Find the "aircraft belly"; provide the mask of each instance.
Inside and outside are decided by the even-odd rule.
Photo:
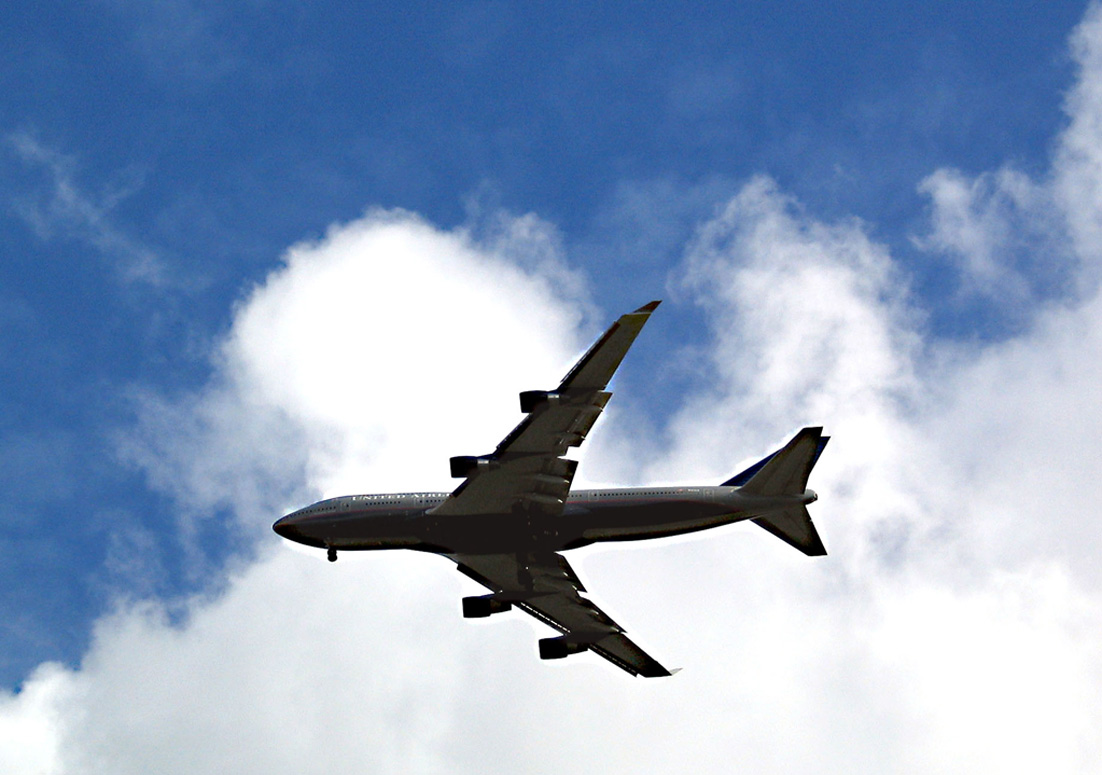
[[[310,543],[316,546],[347,550],[361,550],[403,548],[417,548],[424,544],[423,536],[419,534],[417,515],[354,513],[323,521],[301,528],[303,535],[302,543]]]
[[[582,538],[587,542],[629,540],[635,540],[675,535],[701,530],[736,521],[750,516],[732,512],[729,506],[706,502],[679,502],[594,508],[589,517],[588,523],[581,531]]]
[[[427,543],[449,553],[476,554],[513,553],[534,548],[556,551],[577,540],[581,534],[575,530],[576,521],[565,515],[484,514],[455,517],[428,518],[428,527],[424,536]]]

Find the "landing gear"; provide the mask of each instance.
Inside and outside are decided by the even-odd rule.
[[[327,558],[329,562],[335,562],[337,559],[337,553],[336,549],[331,546],[327,546]]]

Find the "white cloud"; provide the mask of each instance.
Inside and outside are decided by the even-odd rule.
[[[576,297],[585,288],[546,251],[549,230],[529,215],[494,233],[490,247],[477,246],[464,232],[443,233],[405,211],[373,211],[360,220],[332,230],[321,242],[296,245],[287,252],[286,267],[275,272],[240,305],[233,328],[219,353],[219,377],[198,398],[172,403],[146,395],[142,432],[130,444],[127,453],[149,471],[156,486],[174,493],[192,514],[230,505],[252,528],[298,498],[338,494],[377,480],[399,488],[449,487],[447,456],[488,452],[519,418],[515,392],[555,381],[569,367],[584,306]]]
[[[819,223],[764,178],[751,181],[697,236],[685,265],[687,285],[712,322],[711,373],[673,421],[660,459],[619,461],[614,467],[641,479],[698,478],[718,481],[804,423],[823,423],[835,437],[811,483],[823,496],[814,513],[832,556],[813,561],[748,525],[634,551],[588,551],[577,562],[597,600],[658,658],[687,668],[673,680],[634,681],[590,655],[548,665],[535,659],[535,626],[516,614],[481,624],[460,621],[457,598],[472,586],[438,558],[395,553],[348,557],[332,567],[314,553],[290,551],[266,531],[272,513],[321,493],[448,486],[446,457],[488,451],[516,421],[515,391],[554,384],[583,344],[578,286],[564,292],[552,234],[531,217],[488,246],[461,232],[443,232],[404,212],[376,212],[288,252],[287,262],[241,303],[209,389],[183,402],[151,401],[130,454],[191,513],[229,504],[247,529],[265,535],[255,559],[235,570],[217,595],[196,597],[176,624],[157,602],[128,606],[100,622],[93,645],[77,670],[45,665],[17,695],[0,698],[0,768],[17,772],[303,772],[547,770],[825,772],[1097,772],[1102,758],[1102,605],[1091,487],[1102,456],[1096,395],[1102,352],[1102,305],[1088,280],[1061,306],[1035,307],[1028,331],[1001,344],[951,348],[921,340],[922,324],[889,255],[858,222]],[[1051,195],[1046,215],[1082,224],[1062,237],[1087,276],[1091,200],[1072,213]],[[1020,269],[997,260],[1011,234],[1001,219],[980,219],[969,244],[988,246],[993,283]],[[1071,99],[1072,122],[1061,147],[1102,148],[1083,115],[1094,108]],[[1083,58],[1102,34],[1093,9],[1078,37],[1084,94],[1102,77]],[[604,452],[632,449],[632,419],[620,413],[603,422]]]
[[[944,389],[957,400],[943,408],[931,421],[930,432],[941,438],[946,460],[954,468],[954,478],[977,489],[973,502],[960,505],[976,555],[994,553],[997,562],[1016,565],[1037,554],[1058,559],[1073,568],[1076,580],[1088,583],[1094,592],[1102,591],[1102,573],[1097,564],[1098,540],[1091,516],[1095,509],[1092,483],[1102,462],[1102,419],[1097,398],[1102,372],[1102,301],[1098,296],[1073,308],[1057,308],[1040,313],[1030,334],[959,358],[972,361],[945,374]]]
[[[1083,262],[1080,279],[1092,290],[1099,282],[1102,263],[1102,144],[1098,141],[1102,134],[1102,5],[1094,1],[1088,9],[1084,20],[1072,36],[1071,49],[1080,70],[1080,76],[1068,95],[1065,108],[1071,121],[1061,137],[1053,168],[1055,195],[1069,224],[1070,239],[1076,254]]]
[[[992,298],[1009,318],[1019,315],[1021,306],[1074,293],[1088,299],[1094,294],[1102,277],[1102,39],[1102,4],[1092,3],[1071,39],[1071,53],[1079,69],[1078,79],[1067,95],[1065,106],[1069,124],[1056,141],[1051,169],[1038,181],[1010,165],[972,177],[954,169],[941,168],[926,178],[918,188],[931,198],[931,232],[916,242],[923,248],[947,254],[956,260],[961,272],[963,292]]]
[[[1102,676],[1095,666],[1102,625],[1102,602],[1094,560],[1101,547],[1091,528],[1089,495],[1075,483],[1089,481],[1102,456],[1097,425],[1102,419],[1095,397],[1100,359],[1098,302],[1041,313],[1030,335],[980,351],[933,351],[916,340],[921,323],[908,311],[907,294],[885,251],[868,239],[859,223],[823,224],[807,218],[766,179],[751,182],[718,218],[704,226],[690,256],[691,284],[713,314],[716,385],[675,422],[675,458],[686,472],[723,460],[734,439],[754,439],[757,449],[783,424],[823,423],[837,434],[812,481],[823,497],[816,514],[833,556],[811,570],[794,565],[730,586],[744,591],[771,582],[785,589],[773,604],[798,611],[787,635],[800,646],[770,682],[795,674],[807,680],[793,713],[824,735],[821,750],[866,759],[871,768],[911,771],[1028,770],[1044,765],[1066,772],[1090,770],[1100,750],[1094,728],[1102,717]],[[881,729],[875,742],[850,731],[861,722]],[[751,607],[738,613],[759,624],[777,618]]]
[[[60,738],[67,721],[62,714],[62,702],[70,695],[73,675],[54,664],[46,664],[41,666],[28,678],[21,694],[14,699],[0,695],[0,764],[7,773],[43,773],[47,775],[63,771],[60,760]]]
[[[918,189],[932,199],[932,232],[917,243],[923,248],[945,253],[957,259],[961,271],[963,292],[995,299],[1012,308],[1032,301],[1035,294],[1034,283],[1041,278],[1051,285],[1057,278],[1068,256],[1053,252],[1061,244],[1055,234],[1063,225],[1055,220],[1049,191],[1015,169],[1005,168],[993,173],[986,173],[970,179],[958,170],[940,169],[922,181]]]

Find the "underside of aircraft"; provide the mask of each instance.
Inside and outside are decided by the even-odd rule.
[[[683,534],[747,519],[812,557],[827,554],[806,507],[818,498],[807,486],[808,477],[829,439],[818,426],[801,429],[784,447],[721,484],[713,486],[662,486],[593,490],[571,490],[577,462],[564,455],[583,442],[612,394],[605,388],[659,301],[654,301],[620,317],[587,351],[554,390],[521,392],[519,405],[526,416],[489,455],[451,457],[451,475],[464,480],[454,491],[346,496],[324,500],[281,518],[272,527],[283,538],[324,549],[332,562],[339,551],[405,548],[441,554],[456,563],[459,570],[491,591],[486,595],[463,598],[464,617],[485,617],[517,607],[561,633],[539,641],[540,658],[554,659],[589,650],[634,675],[654,677],[672,674],[625,636],[625,631],[584,595],[585,587],[561,552],[598,542],[636,540]]]

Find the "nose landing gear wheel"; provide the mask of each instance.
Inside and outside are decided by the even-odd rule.
[[[327,557],[328,561],[333,562],[337,561],[337,553],[336,549],[330,546],[331,547],[327,547]]]

